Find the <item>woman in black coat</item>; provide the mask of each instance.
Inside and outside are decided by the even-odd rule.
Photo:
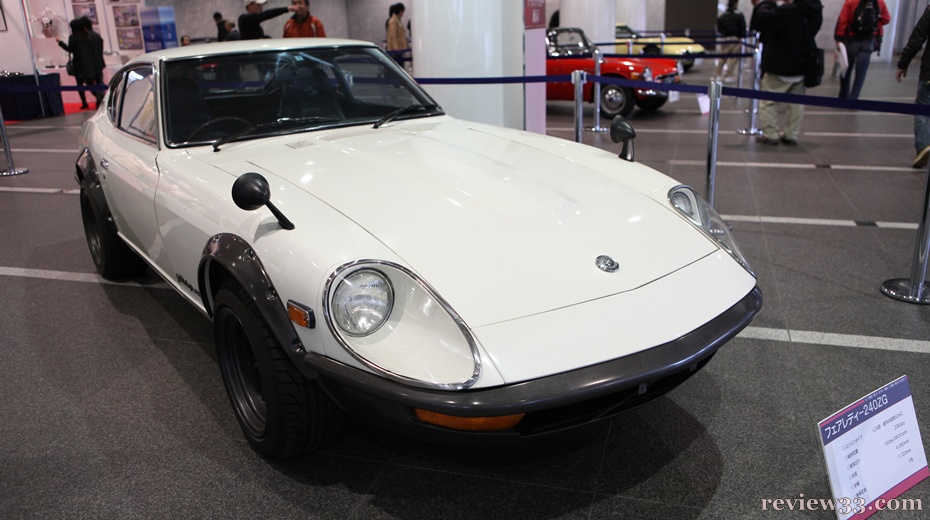
[[[58,45],[72,55],[71,60],[77,85],[103,85],[103,70],[105,66],[103,55],[103,41],[100,35],[93,31],[91,21],[85,17],[71,21],[70,26],[72,31],[67,44],[58,38]],[[89,108],[83,89],[78,91],[82,103],[81,108],[85,109]],[[103,96],[103,91],[95,90],[93,94],[98,108]]]

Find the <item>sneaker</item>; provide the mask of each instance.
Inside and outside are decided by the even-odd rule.
[[[783,136],[780,140],[781,143],[790,146],[797,146],[798,144],[797,140]]]
[[[775,138],[765,137],[762,137],[758,138],[758,142],[759,142],[766,145],[777,145],[779,144],[779,140]]]
[[[920,150],[917,154],[915,158],[912,163],[912,168],[922,168],[928,165],[928,159],[930,159],[930,145],[927,145]]]

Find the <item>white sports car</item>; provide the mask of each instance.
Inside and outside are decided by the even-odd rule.
[[[107,279],[139,275],[149,266],[213,322],[220,370],[235,414],[252,448],[270,458],[293,457],[326,443],[338,432],[343,412],[416,436],[445,441],[504,441],[548,433],[613,415],[659,397],[688,378],[753,319],[762,304],[756,280],[724,222],[693,190],[649,168],[608,152],[556,138],[450,118],[390,57],[370,43],[331,38],[219,43],[166,50],[134,58],[113,77],[102,109],[84,124],[76,174],[87,241],[97,269]]]

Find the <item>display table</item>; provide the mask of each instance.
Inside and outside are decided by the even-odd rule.
[[[37,85],[35,75],[23,75],[19,76],[0,76],[0,106],[5,120],[25,120],[44,117],[40,101],[40,95],[45,105],[45,117],[59,116],[64,114],[61,92],[56,90],[39,92],[31,91],[12,91],[4,90],[4,86],[26,86],[33,87]],[[60,79],[58,74],[41,74],[39,78],[39,87],[60,87]]]

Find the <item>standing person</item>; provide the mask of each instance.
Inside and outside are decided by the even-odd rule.
[[[237,41],[241,39],[239,31],[236,27],[234,22],[227,20],[223,20],[227,31],[227,34],[224,41]]]
[[[326,33],[321,20],[310,14],[309,9],[308,0],[292,0],[291,5],[297,8],[294,15],[286,22],[283,31],[283,38],[298,37],[326,37]]]
[[[71,54],[75,80],[78,86],[87,85],[103,85],[103,70],[105,66],[103,55],[103,41],[100,35],[92,30],[92,23],[85,17],[70,21],[70,27],[72,32],[66,45],[61,39],[56,37],[59,46]],[[81,101],[81,109],[89,109],[84,90],[77,90]],[[96,108],[98,108],[103,97],[103,91],[92,91],[96,101]]]
[[[286,7],[274,8],[265,11],[263,6],[268,0],[245,0],[246,13],[241,15],[238,20],[240,39],[245,40],[265,38],[265,34],[260,24],[264,21],[284,14],[288,12],[297,12],[297,7],[292,4]]]
[[[395,3],[389,9],[389,17],[386,28],[387,34],[387,51],[405,51],[409,49],[406,30],[403,23],[402,18],[405,12],[405,7],[403,3]]]
[[[188,35],[182,35],[181,39],[180,40],[180,46],[188,46],[192,44],[191,37]]]
[[[724,38],[736,41],[729,41],[719,46],[719,52],[723,54],[737,54],[741,52],[742,48],[740,40],[746,36],[746,21],[744,16],[737,8],[738,0],[728,0],[728,6],[725,12],[718,17],[717,24],[717,30]],[[724,66],[726,66],[726,75],[723,82],[732,83],[738,73],[738,57],[730,57],[725,59],[721,58],[718,60],[714,76],[719,78],[723,75]]]
[[[224,41],[228,35],[228,31],[226,27],[226,21],[220,12],[213,12],[213,19],[216,25],[217,29],[217,41]]]
[[[883,26],[888,24],[891,18],[884,0],[845,0],[839,15],[835,31],[836,49],[841,50],[840,43],[845,45],[848,61],[848,68],[841,78],[838,98],[858,99],[866,76],[872,54],[881,44],[883,33]],[[854,71],[855,79],[850,89],[850,81]]]
[[[896,80],[900,83],[902,78],[906,77],[909,63],[925,44],[930,34],[930,7],[929,5],[917,22],[902,52],[897,65]],[[915,148],[917,153],[912,163],[912,168],[922,168],[927,166],[930,155],[930,117],[921,115],[915,115],[914,120]],[[921,105],[930,105],[930,52],[925,50],[921,57],[916,98],[915,103]]]
[[[759,31],[763,42],[761,68],[762,72],[761,87],[763,91],[794,94],[805,94],[804,80],[805,61],[815,45],[814,38],[822,23],[822,5],[820,0],[785,0],[777,2],[773,0],[762,0],[756,7],[753,16],[754,29]],[[775,101],[761,100],[760,107],[763,134],[760,140],[763,144],[772,145],[784,144],[796,146],[803,114],[803,104],[788,104],[788,120],[783,134],[779,139],[778,116],[778,105]]]

